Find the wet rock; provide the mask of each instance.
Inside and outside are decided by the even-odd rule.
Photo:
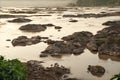
[[[46,54],[42,54],[44,53],[40,54],[40,57],[48,57],[48,55]]]
[[[100,77],[104,75],[105,71],[104,67],[98,65],[94,66],[90,65],[88,67],[88,71],[91,72],[92,75]]]
[[[44,15],[31,15],[34,16],[53,16],[51,15],[46,14]]]
[[[59,66],[59,64],[55,63],[54,65],[50,67],[46,67],[42,66],[40,62],[38,61],[28,61],[27,64],[28,71],[29,73],[28,80],[61,80],[63,75],[68,74],[70,74],[70,70],[69,69],[64,67],[65,66]]]
[[[66,78],[68,79],[64,79],[67,80],[79,80],[76,78]]]
[[[29,16],[23,15],[14,15],[6,14],[2,14],[1,13],[0,18],[10,18],[23,17],[27,17]]]
[[[95,14],[91,13],[87,14],[76,14],[72,15],[74,14],[69,15],[71,14],[65,15],[62,16],[64,17],[72,17],[85,18],[95,17],[96,18],[104,17],[115,16],[120,16],[120,12],[114,12],[112,13],[105,13]]]
[[[63,27],[57,26],[55,26],[55,29],[61,29]]]
[[[71,20],[68,22],[78,22],[78,20]]]
[[[19,28],[20,30],[30,32],[38,32],[45,31],[46,30],[46,26],[44,26],[40,24],[26,24],[28,25],[24,25]]]
[[[101,25],[113,26],[120,26],[120,21],[108,21],[104,23]]]
[[[19,18],[11,20],[7,21],[9,22],[18,23],[29,22],[33,20],[22,18]]]
[[[92,33],[85,31],[81,31],[83,32],[76,32],[71,35],[64,37],[62,39],[68,42],[74,43],[75,45],[79,47],[80,46],[86,46],[86,45],[89,41],[92,36],[93,36]]]
[[[11,39],[7,39],[6,41],[11,41]]]
[[[28,10],[21,10],[23,11],[17,10],[14,10],[10,11],[10,13],[15,14],[34,14],[38,12],[36,11],[30,10],[32,11]]]
[[[31,45],[39,43],[41,39],[40,36],[36,36],[29,38],[28,38],[25,36],[19,36],[19,37],[12,40],[12,45],[15,46],[22,46]]]
[[[78,32],[74,33],[73,35],[71,35],[61,38],[65,41],[59,41],[47,40],[46,43],[48,43],[49,46],[46,48],[47,49],[42,52],[42,53],[46,53],[51,55],[58,54],[81,54],[84,50],[86,46],[86,44],[90,41],[88,40],[92,37],[92,33],[88,32]]]
[[[93,37],[92,38],[88,44],[87,45],[88,49],[92,51],[96,51],[100,54],[98,55],[106,55],[120,57],[120,42],[119,44],[120,40],[120,21],[112,21],[114,22],[109,21],[109,22],[104,23],[104,25],[108,25],[111,26],[103,29],[104,30],[98,31],[98,33]]]
[[[54,25],[50,23],[48,24],[43,24],[43,26],[47,26],[50,27],[54,26]]]

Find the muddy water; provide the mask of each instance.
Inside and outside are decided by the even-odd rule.
[[[117,58],[110,59],[106,59],[106,57],[104,56],[99,58],[97,54],[94,54],[90,52],[90,51],[86,49],[81,55],[64,55],[60,57],[56,58],[54,57],[40,58],[39,56],[41,51],[45,50],[45,49],[47,46],[48,45],[44,43],[40,43],[35,45],[23,47],[13,47],[9,41],[6,41],[6,39],[12,39],[22,35],[28,36],[29,37],[38,35],[48,37],[51,39],[55,40],[59,40],[64,36],[69,35],[75,32],[84,31],[89,31],[95,34],[100,30],[108,26],[103,26],[102,23],[103,23],[110,20],[120,20],[120,17],[118,16],[98,18],[74,18],[72,19],[76,19],[79,21],[76,23],[71,23],[68,21],[72,18],[63,18],[62,15],[65,14],[85,13],[97,13],[105,11],[106,12],[117,11],[120,9],[118,8],[90,8],[88,9],[84,8],[80,8],[77,10],[73,8],[74,9],[68,9],[68,11],[58,13],[50,14],[53,16],[43,16],[45,17],[39,16],[32,16],[27,18],[34,20],[32,22],[28,22],[30,23],[37,24],[42,24],[51,23],[55,25],[60,26],[62,27],[61,31],[55,30],[54,27],[52,29],[51,27],[46,30],[42,32],[36,33],[29,33],[18,30],[19,27],[28,23],[9,23],[6,21],[14,18],[0,19],[0,21],[2,24],[0,26],[0,55],[2,55],[9,59],[19,58],[18,59],[22,60],[20,61],[37,60],[43,61],[46,62],[42,65],[49,66],[50,66],[50,64],[56,63],[56,62],[67,67],[71,69],[71,77],[75,77],[80,79],[83,80],[109,80],[112,75],[120,72],[120,63]],[[87,72],[87,69],[88,65],[100,65],[104,67],[105,67],[106,71],[105,75],[101,76],[103,77],[98,77],[94,76]],[[38,15],[41,14],[48,14],[48,11],[43,12],[42,10]],[[7,8],[2,8],[0,9],[4,11],[3,12],[6,12]],[[2,12],[0,13],[3,14]],[[29,14],[24,14],[27,15]],[[7,13],[3,13],[5,14]],[[9,14],[8,12],[7,14]]]

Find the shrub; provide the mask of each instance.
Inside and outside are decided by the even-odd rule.
[[[109,80],[120,80],[120,73],[115,75]]]
[[[20,61],[16,59],[10,60],[5,60],[4,57],[0,56],[0,80],[25,80],[27,76],[27,70],[26,69]]]

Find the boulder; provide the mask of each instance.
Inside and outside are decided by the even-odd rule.
[[[41,38],[40,36],[36,36],[29,38],[28,38],[25,36],[19,36],[19,37],[12,40],[12,45],[15,46],[23,46],[36,44],[40,42]]]
[[[26,24],[28,25],[24,25],[19,28],[20,30],[30,32],[38,32],[45,31],[46,30],[46,26],[44,26],[40,24]]]
[[[104,75],[105,71],[104,67],[98,65],[94,66],[93,65],[89,65],[88,67],[88,71],[91,72],[92,75],[100,77]]]
[[[104,24],[104,25],[108,25],[111,26],[103,29],[104,30],[98,31],[98,32],[95,36],[91,38],[90,42],[87,44],[87,48],[91,51],[94,52],[92,51],[96,51],[100,54],[98,55],[104,55],[115,56],[120,58],[120,42],[119,44],[120,40],[120,21],[109,21],[105,23]]]
[[[22,18],[18,18],[16,19],[10,20],[7,22],[18,23],[29,22],[33,20]]]

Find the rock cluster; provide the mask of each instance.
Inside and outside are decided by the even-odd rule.
[[[32,61],[28,61],[27,64],[29,75],[27,80],[63,80],[62,77],[63,79],[65,74],[70,74],[70,69],[66,68],[63,66],[58,66],[60,65],[56,63],[50,67],[45,67],[41,65],[41,62],[37,61],[36,61],[30,60]]]
[[[101,55],[105,55],[114,56],[120,57],[120,21],[109,21],[105,23],[102,25],[107,25],[111,26],[103,29],[104,30],[98,31],[98,33],[93,37],[92,38],[88,44],[87,46],[89,50],[98,52],[100,56]]]
[[[12,40],[12,45],[15,46],[23,46],[36,44],[40,42],[41,38],[40,36],[36,36],[29,38],[28,38],[25,36],[19,36],[19,37]]]
[[[75,32],[74,34],[61,38],[65,41],[58,41],[48,40],[47,42],[49,46],[47,47],[45,51],[44,51],[41,53],[47,54],[52,54],[50,55],[57,54],[81,54],[84,50],[91,37],[93,36],[92,33],[83,31],[84,32]],[[40,54],[42,55],[44,54]]]

